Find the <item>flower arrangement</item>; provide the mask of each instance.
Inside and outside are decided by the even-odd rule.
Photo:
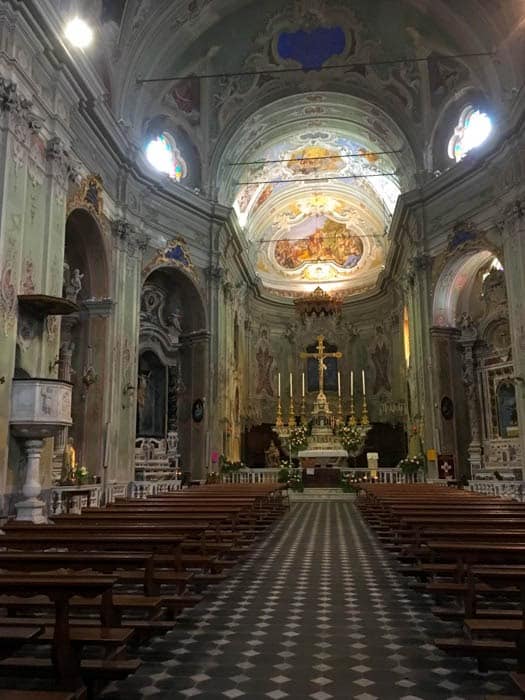
[[[76,470],[76,474],[77,482],[80,484],[84,484],[88,482],[89,478],[89,473],[85,466],[81,466]]]
[[[220,476],[219,472],[211,471],[213,472],[208,472],[207,476],[206,477],[206,484],[212,484],[219,483],[220,481]]]
[[[297,452],[306,448],[308,444],[308,426],[301,424],[294,427],[290,430],[289,438],[290,450],[293,452]]]
[[[419,470],[424,470],[426,465],[424,455],[416,455],[418,456],[406,457],[399,462],[397,466],[405,476],[412,476],[416,474]]]
[[[279,471],[278,478],[278,483],[287,483],[292,490],[295,491],[302,492],[304,489],[302,478],[302,473],[301,469],[292,466],[287,462],[281,462],[281,466]]]
[[[343,425],[339,430],[338,436],[343,447],[351,456],[357,456],[363,449],[365,440],[366,432],[362,430],[360,426],[356,425]]]
[[[219,466],[220,472],[226,474],[236,472],[240,470],[245,468],[245,464],[241,461],[235,462],[228,459],[222,454],[219,459]]]

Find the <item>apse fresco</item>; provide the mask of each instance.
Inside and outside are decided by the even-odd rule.
[[[293,270],[298,268],[305,263],[325,261],[331,261],[346,269],[351,269],[357,265],[363,254],[363,244],[360,238],[349,231],[344,224],[336,222],[325,216],[317,216],[308,219],[293,227],[287,234],[287,238],[278,241],[275,246],[275,258],[279,265],[286,269]]]

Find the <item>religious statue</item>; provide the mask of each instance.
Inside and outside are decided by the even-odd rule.
[[[412,428],[411,434],[409,438],[409,442],[408,457],[415,457],[419,456],[423,454],[423,447],[421,439],[417,425],[413,425]]]
[[[167,319],[167,323],[170,335],[170,336],[178,338],[182,332],[182,328],[181,323],[182,314],[178,311],[168,314]]]
[[[280,464],[280,453],[278,448],[275,444],[274,440],[272,439],[268,448],[265,452],[265,463],[268,468],[278,468]]]
[[[258,370],[257,375],[256,394],[261,394],[265,392],[270,396],[273,396],[273,389],[270,376],[270,372],[273,365],[274,359],[268,348],[261,344],[256,352],[257,370]]]
[[[371,354],[375,369],[375,377],[373,394],[377,394],[382,388],[386,391],[391,391],[391,385],[389,375],[389,365],[390,351],[387,339],[381,326],[377,326],[376,330],[375,347]]]
[[[85,274],[81,274],[79,269],[75,268],[71,273],[68,263],[64,263],[64,292],[65,296],[69,301],[76,302],[79,294],[82,288],[82,280]]]
[[[74,441],[71,436],[68,440],[64,449],[62,460],[62,464],[61,481],[71,480],[74,481],[76,477],[77,464],[76,461],[76,451],[74,447]]]
[[[149,379],[152,372],[141,372],[138,377],[137,396],[137,404],[142,408],[144,407],[146,400]]]

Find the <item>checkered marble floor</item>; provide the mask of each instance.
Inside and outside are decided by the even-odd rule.
[[[332,700],[455,700],[482,698],[487,693],[513,694],[510,679],[504,671],[479,675],[474,661],[444,657],[432,644],[433,636],[459,632],[455,626],[437,621],[419,595],[408,589],[406,581],[395,573],[395,562],[380,547],[351,502],[296,503],[249,559],[235,569],[229,579],[180,620],[180,624],[168,635],[153,640],[138,651],[145,664],[134,676],[105,690],[104,700],[146,698],[159,699],[234,700],[239,697],[248,700]]]

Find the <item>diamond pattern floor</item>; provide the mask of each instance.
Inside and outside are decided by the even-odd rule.
[[[458,630],[434,619],[418,594],[412,592],[395,572],[394,562],[378,545],[351,502],[295,503],[289,513],[247,561],[235,569],[228,581],[185,616],[174,631],[139,650],[144,664],[134,676],[107,689],[104,699],[169,698],[272,700],[299,699],[328,700],[446,700],[483,698],[485,693],[508,693],[513,689],[506,671],[480,675],[473,661],[445,657],[432,644],[432,637]]]

